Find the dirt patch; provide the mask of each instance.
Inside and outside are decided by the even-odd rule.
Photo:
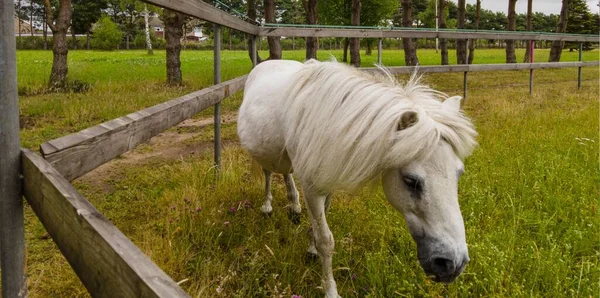
[[[213,118],[204,118],[200,119],[189,119],[182,122],[173,129],[164,132],[139,145],[134,149],[106,163],[77,179],[78,181],[96,188],[105,193],[110,193],[114,191],[114,185],[111,181],[119,180],[122,173],[122,169],[128,166],[145,164],[158,161],[182,159],[190,156],[197,155],[207,150],[212,150],[214,144],[212,140],[190,142],[190,140],[196,137],[213,124]],[[222,115],[222,123],[235,123],[237,120],[237,113]],[[224,147],[232,143],[232,141],[223,140],[222,145]]]

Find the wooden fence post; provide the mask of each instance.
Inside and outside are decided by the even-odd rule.
[[[222,169],[221,168],[221,103],[216,103],[214,107],[214,163],[218,170]],[[214,85],[221,83],[221,26],[217,24],[214,24]]]
[[[379,38],[378,41],[378,65],[382,65],[382,38]]]
[[[582,67],[578,67],[578,89],[581,89],[582,70]],[[583,44],[581,41],[579,44],[579,60],[581,63],[582,59]]]
[[[21,193],[20,164],[19,112],[17,90],[16,51],[14,28],[14,0],[2,0],[0,10],[0,159],[0,262],[2,297],[27,297],[27,292],[25,268],[25,248],[23,203]]]

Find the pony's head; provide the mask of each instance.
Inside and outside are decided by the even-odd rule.
[[[383,187],[388,200],[397,209],[403,213],[412,236],[417,244],[419,261],[426,274],[439,282],[449,283],[455,280],[464,269],[469,260],[463,221],[458,201],[457,183],[464,170],[461,153],[460,134],[451,128],[443,129],[446,124],[435,121],[430,123],[437,127],[439,137],[431,139],[433,142],[427,145],[430,149],[427,154],[416,155],[414,159],[386,170],[383,176]],[[446,114],[445,119],[467,120],[459,113],[460,98],[453,97],[438,105],[438,115]],[[412,127],[418,131],[419,114],[415,111],[407,111],[402,114],[398,122],[398,134],[410,133]],[[398,138],[398,142],[403,142],[402,138]],[[470,146],[475,144],[471,138],[472,144],[466,144]],[[425,121],[432,119],[421,119]]]
[[[476,132],[470,120],[460,112],[460,97],[453,97],[442,101],[446,96],[420,83],[416,73],[404,86],[397,82],[390,72],[383,68],[374,73],[366,73],[336,62],[309,61],[295,76],[287,95],[287,106],[284,115],[285,123],[286,149],[292,158],[294,168],[300,180],[323,193],[330,193],[341,190],[352,190],[383,173],[384,188],[386,195],[393,206],[403,212],[411,232],[417,243],[420,262],[426,273],[439,281],[451,282],[460,274],[469,260],[463,222],[458,203],[457,184],[463,165],[461,160],[470,154],[476,144]]]

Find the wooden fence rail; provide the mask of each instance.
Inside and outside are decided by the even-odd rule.
[[[58,139],[52,140],[41,145],[41,151],[44,157],[60,172],[70,181],[92,170],[119,155],[133,149],[135,145],[145,141],[210,106],[219,102],[230,94],[243,90],[247,75],[228,81],[152,107],[144,110],[127,115]],[[409,74],[417,70],[421,73],[435,73],[495,71],[582,67],[599,66],[600,61],[585,62],[531,63],[497,64],[447,65],[408,67],[388,67],[392,74]],[[365,71],[380,71],[376,68],[360,68]],[[464,98],[466,97],[466,81]]]
[[[230,95],[243,89],[247,76],[245,75],[181,97],[151,107],[83,130],[42,144],[40,148],[42,155],[69,181],[75,179],[118,156],[132,149],[138,144],[143,142],[205,109],[219,102]]]
[[[247,22],[225,12],[218,9],[207,3],[200,0],[142,0],[142,1],[165,8],[180,12],[187,15],[194,17],[216,24],[222,25],[248,34],[255,35],[258,33],[258,26]]]
[[[440,73],[463,72],[503,71],[514,70],[546,69],[559,68],[587,67],[598,66],[600,65],[600,61],[588,61],[584,62],[556,62],[534,63],[523,63],[501,64],[492,64],[448,65],[420,66],[387,67],[392,74],[408,74],[412,73],[416,70],[420,73]],[[362,68],[368,71],[378,71],[378,68]]]
[[[31,151],[24,149],[21,157],[24,186],[24,194],[31,207],[80,279],[93,297],[189,297],[173,280],[158,267],[88,201],[74,189],[68,181],[42,157]]]
[[[478,39],[501,40],[536,40],[559,41],[591,42],[598,43],[599,41],[598,36],[590,35],[556,34],[546,33],[520,32],[516,31],[512,32],[506,31],[495,32],[485,31],[437,31],[434,29],[419,29],[421,30],[392,28],[371,29],[329,28],[325,27],[321,28],[303,28],[277,27],[259,27],[259,31],[258,35],[263,36],[307,37],[347,37],[370,38],[436,38],[459,39]]]

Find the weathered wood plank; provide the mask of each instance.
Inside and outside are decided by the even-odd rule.
[[[437,73],[460,72],[470,72],[493,71],[523,70],[536,69],[563,68],[600,66],[600,61],[589,61],[587,62],[556,62],[534,63],[495,64],[482,64],[460,65],[446,65],[424,66],[414,66],[392,67],[388,67],[388,68],[392,74],[411,74],[416,70],[420,73]],[[361,68],[361,70],[368,71],[380,71],[374,67],[372,68]]]
[[[487,31],[475,32],[455,32],[449,31],[419,30],[391,29],[383,28],[379,30],[375,29],[313,28],[264,27],[259,27],[259,36],[266,36],[305,37],[339,37],[380,38],[437,38],[460,39],[481,39],[504,40],[546,40],[551,41],[555,40],[564,41],[599,42],[598,36],[584,36],[578,35],[558,34],[514,32],[510,33],[500,32],[496,33]]]
[[[31,207],[85,286],[93,297],[189,297],[177,284],[145,255],[88,201],[75,190],[71,184],[43,158],[31,151],[24,149],[21,156],[25,196]]]
[[[199,0],[141,0],[143,1],[158,6],[183,13],[190,16],[237,30],[254,35],[258,34],[258,26],[247,22],[228,13],[220,10],[214,7],[209,4]]]
[[[2,0],[0,4],[0,253],[0,262],[2,297],[27,297],[27,287],[25,269],[25,243],[23,203],[21,194],[20,161],[19,110],[17,84],[16,51],[14,29],[14,1]]]
[[[243,89],[247,76],[243,76],[184,96],[101,124],[42,144],[40,148],[43,156],[68,180],[72,180],[92,170],[106,162],[132,149],[138,144],[145,141],[201,111],[219,102],[230,95]]]

